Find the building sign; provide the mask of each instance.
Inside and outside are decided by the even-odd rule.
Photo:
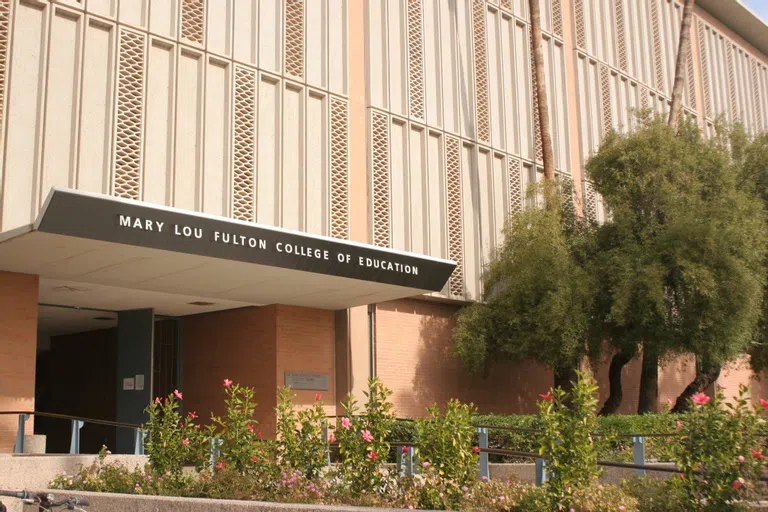
[[[329,390],[329,376],[326,374],[316,374],[293,372],[285,372],[285,385],[290,387],[295,390]]]
[[[151,205],[139,202],[66,190],[54,190],[38,227],[38,231],[224,259],[383,283],[428,291],[441,291],[455,267],[455,263],[416,254],[383,249],[377,247],[229,219]]]

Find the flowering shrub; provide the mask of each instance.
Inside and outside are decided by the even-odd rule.
[[[377,378],[371,378],[369,382],[364,414],[360,414],[356,401],[351,395],[342,405],[347,415],[336,422],[335,437],[338,441],[341,460],[341,470],[349,482],[353,492],[358,493],[369,492],[381,484],[386,472],[381,471],[381,466],[389,454],[390,445],[387,439],[395,421],[395,417],[391,411],[393,405],[386,400],[392,393]]]
[[[179,410],[179,402],[184,397],[180,391],[176,390],[164,399],[157,398],[145,409],[150,418],[143,429],[145,436],[145,450],[149,457],[150,466],[159,476],[168,472],[175,477],[180,475],[185,462],[200,464],[206,455],[201,449],[203,437],[199,426],[194,421],[197,417],[196,412],[189,412],[183,422]]]
[[[539,412],[542,417],[543,431],[539,452],[543,458],[548,460],[548,469],[552,474],[547,486],[547,490],[553,500],[559,503],[565,502],[579,489],[589,487],[601,473],[597,463],[598,446],[593,435],[597,426],[597,386],[590,374],[579,372],[572,393],[567,393],[559,388],[542,395],[539,404]]]
[[[211,425],[205,430],[209,438],[217,438],[221,440],[219,452],[214,468],[218,470],[228,467],[238,472],[242,472],[265,469],[273,458],[271,443],[262,439],[261,433],[257,431],[258,422],[254,419],[254,415],[257,404],[253,401],[254,389],[234,384],[229,379],[225,379],[224,386],[227,397],[225,401],[226,413],[224,417],[211,416]]]
[[[672,479],[672,485],[683,492],[687,501],[687,510],[735,510],[737,501],[753,498],[759,484],[759,478],[768,456],[764,454],[756,433],[765,422],[758,414],[760,406],[750,407],[748,403],[748,391],[743,385],[734,404],[723,404],[723,394],[718,391],[714,399],[701,393],[692,396],[693,406],[689,413],[682,416],[678,423],[679,435],[674,438],[672,445],[673,454],[678,466],[683,472],[678,479]]]
[[[315,475],[326,465],[328,445],[323,430],[327,423],[321,395],[317,394],[312,408],[296,411],[293,404],[294,395],[288,387],[282,387],[278,393],[278,402],[276,410],[276,423],[277,439],[276,444],[279,461],[289,467],[302,472],[306,477],[311,478]]]
[[[429,417],[417,423],[420,459],[430,464],[429,470],[437,472],[438,476],[455,482],[461,487],[476,477],[478,469],[478,459],[472,444],[476,431],[472,424],[472,418],[476,411],[473,405],[463,404],[457,400],[450,400],[447,404],[443,414],[436,404],[428,408]]]

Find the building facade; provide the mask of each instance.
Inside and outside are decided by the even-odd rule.
[[[482,296],[481,271],[499,244],[504,218],[526,206],[525,187],[539,178],[541,152],[526,0],[0,0],[0,373],[0,411],[45,411],[137,423],[149,398],[179,386],[191,411],[218,410],[224,377],[256,387],[265,431],[270,432],[275,388],[293,382],[302,403],[322,392],[330,415],[348,392],[359,394],[372,374],[391,386],[399,415],[421,415],[428,403],[455,397],[474,402],[485,412],[532,412],[535,396],[551,384],[551,375],[541,368],[501,368],[484,381],[466,375],[451,353],[451,320],[462,304]],[[636,108],[669,109],[683,5],[674,0],[541,0],[545,62],[558,179],[573,182],[576,203],[584,214],[600,220],[603,208],[582,169],[609,129],[630,130]],[[752,133],[768,130],[768,26],[737,0],[698,0],[686,68],[683,109],[710,135],[717,117],[743,122]],[[682,360],[661,370],[662,399],[677,395],[694,373],[693,362]],[[0,414],[0,451],[12,450],[17,416]],[[736,365],[721,380],[729,388],[752,377]],[[26,424],[56,441],[59,428],[38,418]],[[636,389],[639,373],[635,362],[627,368],[625,396]],[[93,431],[93,442],[128,443],[117,433]],[[84,398],[96,387],[104,401]],[[51,379],[67,367],[65,384]]]

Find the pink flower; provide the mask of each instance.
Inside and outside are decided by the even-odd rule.
[[[219,462],[219,463],[215,465],[216,470],[217,469],[221,469],[225,467],[225,463],[223,462]]]
[[[413,505],[409,505],[408,508],[409,510],[413,510],[414,509]]]
[[[619,511],[625,511],[625,507],[622,505],[621,504],[618,508]]]
[[[320,393],[316,393],[315,397],[315,401],[320,401],[322,399],[322,395]]]
[[[402,449],[402,453],[409,453],[409,448],[407,446],[403,446]]]
[[[332,443],[331,444],[336,442],[336,439],[334,435],[332,434],[331,434],[328,440],[328,443]]]
[[[372,451],[368,453],[368,457],[372,460],[375,461],[379,458],[378,457],[375,451]]]
[[[158,397],[156,397],[154,401],[155,404],[160,405],[161,403],[161,399]]]
[[[345,418],[342,418],[341,424],[344,429],[350,429],[351,427],[351,422],[347,417],[343,417]]]
[[[673,408],[674,404],[673,400],[671,399],[667,399],[667,406],[671,409]]]
[[[544,400],[551,402],[552,402],[554,397],[553,396],[551,392],[552,391],[550,391],[545,394],[540,394],[539,397]]]
[[[247,426],[247,428],[252,435],[254,432],[254,428],[252,424],[250,423],[248,423]]]
[[[422,467],[424,468],[428,468],[430,465],[430,463],[425,461],[425,462],[422,463]]]
[[[476,447],[473,447],[472,452],[476,454],[480,453],[480,448],[478,446],[474,446]]]
[[[189,445],[189,441],[190,442],[188,438],[183,438],[185,439],[182,439],[181,443],[186,446],[187,445]]]
[[[741,455],[738,456],[738,461],[743,463],[745,461],[745,457]]]
[[[183,398],[183,397],[182,393],[177,390],[174,390],[173,393],[175,397],[179,400],[182,400]]]
[[[738,490],[742,488],[744,484],[744,479],[740,477],[733,482],[732,487],[734,490]]]
[[[480,479],[485,482],[486,481],[488,481],[488,477],[486,476],[484,476]]]
[[[676,423],[678,432],[683,430],[683,424],[682,422],[678,420]]]
[[[369,430],[363,430],[361,433],[363,439],[367,442],[371,442],[373,439],[373,437]]]
[[[229,388],[232,384],[233,383],[232,381],[228,379],[224,379],[224,383],[223,384],[225,388]]]
[[[764,399],[760,399],[759,402],[762,407],[766,410],[768,410],[768,401]]]
[[[711,399],[712,398],[701,392],[700,393],[694,394],[692,397],[693,402],[697,405],[704,405],[711,401]]]
[[[198,418],[198,416],[195,411],[190,411],[188,414],[190,418],[194,419]]]
[[[251,461],[255,463],[256,462],[258,462],[258,458],[255,456],[251,458]]]
[[[757,458],[762,460],[766,460],[768,458],[759,451],[752,449],[751,452],[753,456]]]

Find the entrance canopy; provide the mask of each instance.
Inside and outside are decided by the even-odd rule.
[[[0,270],[38,275],[53,289],[78,287],[69,283],[85,283],[99,289],[126,288],[158,296],[173,295],[208,298],[214,309],[278,303],[333,310],[441,291],[456,265],[452,261],[267,226],[114,197],[53,188],[35,224],[0,233]]]

